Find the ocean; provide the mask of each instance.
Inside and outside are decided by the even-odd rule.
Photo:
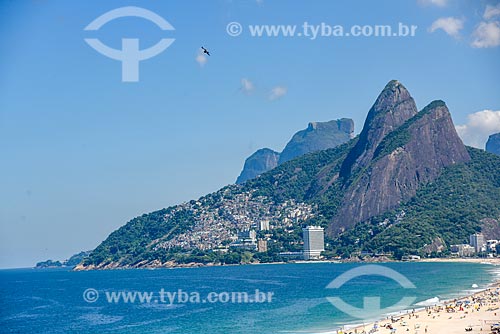
[[[478,289],[484,289],[499,276],[500,266],[475,263],[435,263],[414,262],[378,264],[374,267],[361,264],[316,263],[231,266],[146,270],[118,270],[75,272],[65,269],[22,269],[0,270],[0,333],[122,333],[127,334],[150,333],[214,334],[223,333],[332,333],[343,325],[361,323],[395,311],[389,308],[405,297],[412,298],[411,304],[397,307],[408,309],[423,307],[442,300],[459,297]],[[326,298],[334,297],[355,310],[365,310],[367,316],[360,319],[358,315],[340,310]],[[364,297],[379,297],[378,304],[372,302],[365,303]],[[402,275],[386,277],[376,270]],[[339,283],[339,277],[346,279]]]

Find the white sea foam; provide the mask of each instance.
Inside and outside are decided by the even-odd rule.
[[[414,305],[418,306],[432,306],[440,303],[440,298],[438,297],[435,297],[419,302]]]

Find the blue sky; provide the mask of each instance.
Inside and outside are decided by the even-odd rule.
[[[245,158],[258,148],[265,147],[281,150],[294,132],[306,127],[309,121],[324,121],[345,117],[353,118],[358,132],[372,103],[389,80],[398,79],[409,89],[420,109],[436,98],[445,100],[465,141],[481,141],[500,127],[500,49],[496,35],[498,1],[419,0],[411,1],[270,1],[5,1],[0,3],[0,30],[2,34],[2,51],[0,55],[0,267],[24,267],[46,259],[64,259],[77,252],[94,248],[111,232],[137,215],[199,197],[234,181],[241,169]],[[306,21],[310,24],[352,25],[385,24],[396,26],[399,22],[418,26],[415,37],[370,37],[318,38],[250,37],[246,27],[257,24],[302,24]],[[119,48],[123,37],[140,39],[141,48],[152,46],[161,38],[175,38],[175,42],[161,54],[140,63],[140,82],[121,83],[121,62],[104,57],[83,42],[88,37],[98,38],[110,47]],[[123,6],[138,6],[155,12],[172,24],[176,31],[162,31],[152,23],[140,18],[121,18],[108,23],[98,31],[83,31],[84,27],[105,12]],[[235,20],[245,28],[239,37],[226,34],[226,25]],[[196,61],[201,44],[212,53],[203,66]],[[269,99],[273,89],[281,91],[279,98]],[[248,85],[242,89],[243,78]]]

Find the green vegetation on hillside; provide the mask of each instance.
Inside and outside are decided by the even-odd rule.
[[[446,168],[435,181],[424,186],[419,189],[416,196],[396,209],[383,215],[372,218],[369,222],[359,223],[351,230],[338,237],[337,253],[347,255],[360,250],[375,252],[391,252],[399,257],[403,255],[419,253],[424,256],[423,247],[430,244],[437,238],[444,240],[446,246],[468,242],[469,235],[480,231],[481,225],[480,220],[487,217],[494,218],[500,218],[500,157],[485,152],[480,150],[468,147],[468,151],[471,157],[471,161],[464,164],[459,164]]]
[[[323,185],[315,182],[318,176],[326,178],[331,177],[338,171],[338,165],[345,157],[355,143],[357,139],[353,139],[346,143],[334,148],[308,154],[287,162],[268,172],[255,179],[246,182],[243,188],[244,191],[255,189],[257,190],[256,194],[270,197],[277,202],[281,202],[288,199],[292,199],[300,201],[314,200]]]
[[[131,266],[135,267],[199,263],[225,264],[279,261],[281,252],[294,252],[302,249],[302,228],[307,225],[319,225],[327,229],[325,255],[346,257],[366,253],[391,254],[398,258],[413,253],[435,256],[446,254],[451,244],[466,243],[470,234],[482,230],[487,234],[500,234],[500,227],[496,219],[500,219],[500,157],[468,147],[468,155],[455,130],[450,114],[443,112],[447,105],[442,101],[433,101],[419,113],[413,100],[404,86],[395,80],[388,83],[369,112],[360,135],[335,148],[312,152],[282,163],[282,154],[277,167],[240,185],[231,185],[195,200],[135,218],[113,233],[84,260],[84,264],[101,268]],[[296,134],[290,144],[292,153],[319,149],[316,140],[335,138],[314,135],[325,124],[312,122],[307,129]],[[264,170],[275,165],[278,153],[263,149],[264,157],[251,166]],[[352,132],[352,121],[342,120],[325,125],[348,135]],[[397,154],[381,160],[403,146],[408,154]],[[403,204],[399,202],[414,194],[416,189],[416,195]],[[419,177],[422,170],[428,177]]]
[[[148,247],[152,241],[161,238],[168,238],[187,231],[193,225],[194,221],[191,212],[184,210],[180,210],[173,213],[174,207],[160,210],[135,218],[109,235],[107,239],[96,248],[84,262],[85,265],[116,262],[118,261],[124,265],[131,265],[144,259],[144,255],[152,251]],[[165,214],[171,214],[171,218],[166,221]]]
[[[396,209],[357,225],[334,239],[326,238],[329,244],[328,254],[347,257],[361,251],[393,253],[397,258],[407,254],[418,253],[424,255],[424,248],[437,240],[443,240],[446,246],[467,241],[469,235],[480,230],[480,220],[487,217],[500,218],[500,157],[472,148],[467,148],[472,159],[469,163],[446,167],[438,179],[420,188],[414,198]],[[195,250],[187,251],[181,248],[159,249],[152,247],[159,239],[168,240],[181,233],[188,231],[196,222],[192,212],[177,206],[161,210],[135,218],[112,234],[85,260],[84,264],[102,265],[113,262],[132,266],[143,261],[173,261],[177,263],[209,263],[230,264],[256,261],[267,262],[284,260],[277,254],[283,251],[297,251],[301,249],[302,226],[296,225],[291,230],[277,229],[270,231],[272,241],[268,245],[268,251],[263,253],[251,252],[231,249],[226,253],[209,250]],[[346,181],[337,177],[342,162],[358,138],[336,148],[312,153],[290,161],[240,186],[229,186],[202,198],[203,206],[219,208],[224,200],[230,199],[240,193],[252,191],[255,196],[266,196],[277,204],[292,199],[298,202],[306,202],[316,207],[316,215],[306,223],[327,227],[332,221],[344,196]]]

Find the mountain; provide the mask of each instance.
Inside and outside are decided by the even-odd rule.
[[[489,138],[486,144],[486,151],[492,153],[499,155],[500,155],[500,133],[496,133],[489,136]]]
[[[391,253],[397,258],[410,254],[430,255],[447,254],[451,244],[467,243],[469,235],[482,230],[489,235],[496,235],[500,228],[500,157],[484,151],[464,146],[458,137],[446,104],[442,101],[434,101],[419,112],[404,85],[392,80],[386,86],[370,110],[360,135],[337,147],[306,154],[286,162],[263,174],[240,185],[231,185],[195,200],[137,217],[115,231],[92,252],[77,268],[88,269],[135,267],[163,267],[212,263],[228,264],[233,263],[264,262],[283,260],[278,253],[285,251],[298,251],[302,249],[302,226],[319,225],[326,228],[326,256],[349,257],[362,251]],[[257,229],[257,238],[267,241],[267,252],[260,252],[247,248],[229,247],[238,237],[238,231]],[[269,229],[259,230],[262,221]]]
[[[373,158],[376,149],[386,135],[400,126],[409,119],[416,115],[418,111],[415,102],[404,86],[397,81],[394,80],[388,83],[375,102],[368,114],[362,131],[358,141],[342,164],[340,176],[345,178],[354,173],[355,171],[366,167]]]
[[[278,161],[281,154],[268,148],[264,148],[258,150],[245,160],[244,168],[241,173],[238,177],[236,181],[237,184],[241,184],[250,179],[252,179],[263,173],[268,171],[278,166]]]
[[[296,133],[287,144],[280,155],[279,164],[286,162],[304,154],[335,147],[346,142],[352,138],[354,130],[354,123],[352,119],[343,118],[338,120],[334,120],[327,122],[313,122],[309,123],[307,128]]]
[[[309,123],[307,128],[294,134],[281,153],[276,152],[268,148],[260,149],[246,159],[243,170],[237,179],[236,184],[241,184],[262,174],[270,170],[283,163],[305,154],[335,147],[348,141],[353,137],[354,125],[352,119],[343,118],[338,120],[334,120],[327,122],[313,122]]]
[[[435,101],[417,113],[415,103],[404,86],[396,81],[391,81],[385,88],[370,111],[359,139],[354,147],[348,154],[341,167],[340,176],[345,182],[345,194],[341,208],[332,220],[343,223],[330,226],[329,232],[332,234],[350,227],[357,223],[392,209],[413,197],[420,185],[430,182],[438,177],[443,167],[466,162],[471,159],[456,132],[449,111],[443,101]]]
[[[82,252],[72,255],[70,258],[63,262],[63,265],[70,267],[74,267],[84,260],[91,252],[89,251],[82,251]]]
[[[84,260],[91,252],[92,251],[82,251],[82,252],[72,255],[69,259],[62,261],[60,261],[48,260],[36,263],[35,268],[44,268],[65,267],[70,267],[72,268],[76,266]]]
[[[54,261],[49,259],[49,260],[44,261],[36,263],[35,268],[41,269],[42,268],[52,268],[63,267],[63,263],[62,263],[59,261]]]
[[[422,185],[417,191],[416,196],[401,204],[396,208],[381,215],[372,218],[365,222],[357,223],[355,227],[345,232],[337,239],[336,252],[342,254],[348,254],[356,249],[356,243],[366,251],[381,252],[387,251],[392,252],[398,257],[408,254],[417,253],[424,255],[432,254],[435,250],[425,251],[428,246],[435,242],[442,244],[445,248],[453,244],[468,243],[468,236],[480,231],[493,240],[498,234],[494,235],[492,231],[500,231],[500,157],[475,148],[466,147],[471,160],[465,163],[458,163],[445,168],[439,176],[432,182]]]

